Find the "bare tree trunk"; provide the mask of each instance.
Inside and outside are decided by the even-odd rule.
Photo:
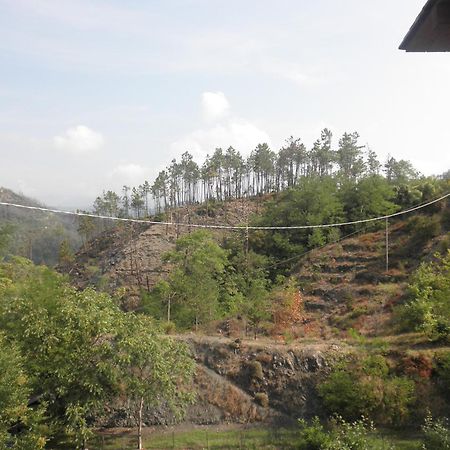
[[[138,450],[143,450],[142,443],[142,425],[143,419],[142,421],[143,414],[144,400],[142,396],[140,400],[138,419]]]

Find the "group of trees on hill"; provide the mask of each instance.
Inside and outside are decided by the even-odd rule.
[[[171,265],[170,274],[156,284],[150,292],[146,292],[143,297],[143,309],[146,313],[180,329],[186,329],[203,327],[217,320],[235,317],[241,317],[244,332],[252,330],[255,339],[263,322],[273,322],[272,333],[281,335],[293,325],[302,319],[303,304],[298,287],[293,279],[281,277],[273,283],[270,279],[268,271],[264,268],[270,264],[270,259],[251,250],[245,251],[239,238],[229,237],[220,245],[212,234],[201,229],[185,235],[178,239],[174,250],[166,253],[165,258]]]
[[[297,186],[304,178],[322,178],[332,176],[344,181],[356,181],[366,176],[385,174],[387,181],[399,185],[418,175],[409,162],[391,157],[382,165],[375,152],[358,143],[359,136],[357,132],[346,133],[340,138],[336,150],[332,145],[332,131],[324,129],[309,151],[299,138],[290,137],[278,152],[272,151],[266,143],[260,144],[246,158],[232,146],[225,150],[217,148],[212,155],[208,155],[202,164],[198,164],[188,151],[182,154],[180,161],[173,159],[168,167],[160,172],[152,184],[148,180],[136,187],[125,186],[120,194],[110,191],[105,192],[94,201],[94,209],[96,213],[112,216],[131,216],[142,217],[150,214],[151,209],[158,213],[174,207],[214,200],[219,201],[255,196],[280,191]]]
[[[267,200],[263,212],[252,220],[252,225],[275,227],[285,227],[303,225],[316,225],[359,221],[387,215],[433,199],[447,192],[450,186],[447,180],[442,180],[432,177],[428,178],[412,179],[407,183],[398,185],[379,175],[370,175],[354,181],[346,182],[332,176],[325,176],[321,178],[310,178],[303,180],[301,184],[291,189],[287,189]],[[292,230],[263,230],[253,231],[250,235],[250,247],[256,252],[272,259],[275,264],[302,254],[309,250],[337,241],[342,237],[363,229],[372,230],[385,224],[379,221],[363,224],[348,225],[343,227],[327,227]],[[441,221],[434,221],[434,231],[426,225],[423,231],[423,239],[427,240],[447,228],[444,214]],[[447,203],[441,202],[424,209],[424,214],[433,214],[445,209]],[[288,271],[297,260],[293,260],[281,267]]]

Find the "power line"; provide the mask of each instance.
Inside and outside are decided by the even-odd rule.
[[[309,254],[322,249],[331,245],[339,243],[350,237],[364,232],[366,229],[361,229],[340,237],[333,241],[324,244],[318,247],[313,248],[302,253],[286,259],[280,261],[271,265],[258,268],[256,268],[256,271],[259,272],[265,271],[279,266],[284,264],[301,258]],[[145,309],[148,306],[144,305],[131,310],[130,312],[134,313]]]
[[[354,235],[359,234],[365,231],[367,229],[361,229],[348,234],[340,237],[334,241],[328,242],[322,245],[308,250],[302,253],[286,259],[280,261],[271,265],[262,268],[262,270],[265,270],[277,267],[284,264],[301,258],[309,254],[334,244],[339,243],[348,238]]]
[[[250,226],[244,225],[240,226],[218,225],[197,224],[176,222],[162,222],[138,219],[104,216],[90,213],[68,211],[32,206],[23,205],[5,202],[0,202],[0,205],[30,210],[75,216],[132,223],[138,223],[150,225],[177,226],[205,229],[242,230],[264,230],[268,231],[273,230],[293,230],[339,227],[374,222],[404,215],[424,208],[441,201],[450,196],[450,192],[429,202],[398,212],[392,214],[354,221],[326,224],[308,225],[286,226]]]

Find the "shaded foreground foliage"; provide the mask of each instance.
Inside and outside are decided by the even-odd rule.
[[[3,409],[0,425],[0,436],[16,448],[36,449],[66,434],[75,448],[82,448],[90,436],[93,417],[116,395],[125,395],[136,404],[138,429],[143,423],[141,413],[144,403],[155,405],[164,402],[179,412],[190,398],[188,389],[194,366],[185,346],[159,334],[155,323],[148,317],[122,313],[115,300],[106,294],[90,289],[78,291],[71,287],[64,278],[47,268],[34,266],[30,261],[17,258],[0,264],[0,363],[3,369],[0,378],[0,385],[8,383],[11,389],[9,396],[0,386],[0,393],[11,406]],[[31,444],[23,446],[21,442],[29,437],[35,441]],[[38,405],[35,410],[26,406],[31,402]]]

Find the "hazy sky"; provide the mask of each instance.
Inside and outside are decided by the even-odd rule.
[[[309,147],[325,126],[332,130],[336,141],[344,131],[359,131],[362,144],[368,143],[383,159],[387,154],[410,160],[425,174],[441,173],[450,167],[450,54],[406,54],[397,48],[426,0],[415,0],[171,0],[0,0],[0,184],[56,206],[88,206],[103,189],[120,189],[123,184],[138,184],[155,176],[172,158],[189,149],[199,161],[216,147],[232,145],[246,155],[260,142],[266,141],[277,150],[290,135],[301,138]]]

